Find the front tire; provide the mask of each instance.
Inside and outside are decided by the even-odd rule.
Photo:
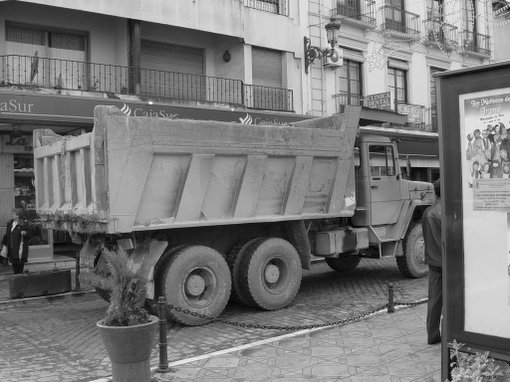
[[[288,242],[279,238],[266,238],[251,242],[248,249],[239,263],[239,294],[243,296],[250,305],[266,310],[277,310],[290,304],[295,297],[299,289],[302,276],[302,271],[300,258],[295,248]]]
[[[161,267],[157,281],[157,290],[164,295],[168,304],[183,309],[213,318],[218,317],[223,311],[228,302],[231,290],[231,278],[229,268],[226,261],[220,253],[209,247],[196,245],[177,249]],[[192,326],[207,324],[211,319],[191,315],[173,309],[169,309],[170,318],[182,324]]]
[[[426,276],[428,273],[428,266],[425,262],[425,251],[422,227],[421,223],[412,223],[404,239],[403,246],[403,256],[396,257],[397,264],[399,269],[404,276],[414,278],[420,278]]]

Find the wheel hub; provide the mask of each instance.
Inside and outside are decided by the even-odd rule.
[[[196,274],[192,274],[187,278],[185,286],[186,294],[193,296],[198,296],[202,294],[204,292],[205,288],[205,280],[201,276]]]
[[[268,264],[265,269],[264,273],[265,281],[269,283],[274,283],[278,281],[280,277],[280,270],[276,265],[272,264]]]

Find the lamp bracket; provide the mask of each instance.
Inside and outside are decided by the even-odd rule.
[[[330,57],[334,55],[336,51],[334,47],[330,48],[322,49],[311,45],[311,39],[305,36],[304,39],[305,63],[305,72],[307,75],[309,71],[309,67],[316,59],[320,59],[324,57]]]

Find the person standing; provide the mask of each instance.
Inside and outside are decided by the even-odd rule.
[[[13,211],[13,219],[8,221],[5,234],[2,240],[2,245],[7,248],[7,256],[12,265],[14,274],[23,273],[24,265],[27,261],[28,257],[28,243],[26,222],[21,217],[22,209],[16,208]]]
[[[442,213],[440,199],[440,181],[439,179],[433,183],[436,196],[436,203],[428,208],[424,213],[423,218],[423,234],[425,250],[425,262],[429,267],[428,292],[428,298],[426,324],[427,332],[427,340],[428,344],[435,344],[441,341],[440,329],[442,306],[442,258],[441,225],[441,219]]]

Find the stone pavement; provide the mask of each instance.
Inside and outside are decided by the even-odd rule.
[[[382,313],[365,320],[317,331],[302,332],[280,336],[284,332],[276,330],[260,330],[226,325],[220,322],[193,328],[171,326],[168,335],[168,350],[172,373],[155,374],[154,381],[210,381],[250,381],[262,376],[269,380],[343,380],[379,380],[397,381],[426,380],[391,369],[383,363],[389,356],[396,355],[399,361],[411,356],[407,364],[414,362],[421,366],[420,354],[426,354],[432,347],[425,344],[424,304],[414,308],[399,310],[393,314]],[[85,382],[108,377],[111,373],[109,361],[96,331],[95,322],[103,316],[107,304],[92,293],[72,294],[6,301],[0,295],[0,378],[1,382],[34,381],[64,381]],[[324,264],[316,264],[304,277],[299,294],[292,306],[278,311],[264,312],[231,304],[222,316],[226,319],[255,324],[295,325],[337,321],[371,310],[387,301],[387,281],[395,284],[396,300],[409,302],[422,299],[426,294],[426,279],[404,279],[399,273],[393,258],[375,262],[363,262],[358,269],[340,277]],[[436,346],[437,359],[434,367],[423,371],[439,376],[439,347]],[[151,357],[151,366],[158,366],[157,343]],[[8,285],[0,279],[0,291],[6,291]],[[388,373],[370,379],[370,372]],[[372,327],[364,326],[382,319],[387,320]],[[372,359],[380,351],[380,361]],[[407,345],[402,341],[406,338],[413,339]],[[382,323],[388,327],[379,330]],[[311,378],[310,373],[319,373]],[[269,367],[271,375],[265,371]]]
[[[169,373],[154,373],[153,382],[166,381],[178,382],[185,381],[202,382],[287,381],[296,381],[399,382],[403,381],[432,382],[441,382],[440,345],[426,345],[424,319],[426,311],[426,303],[411,308],[397,309],[395,313],[382,312],[365,319],[340,326],[280,337],[230,351],[218,352],[214,354],[184,361],[171,363]]]

